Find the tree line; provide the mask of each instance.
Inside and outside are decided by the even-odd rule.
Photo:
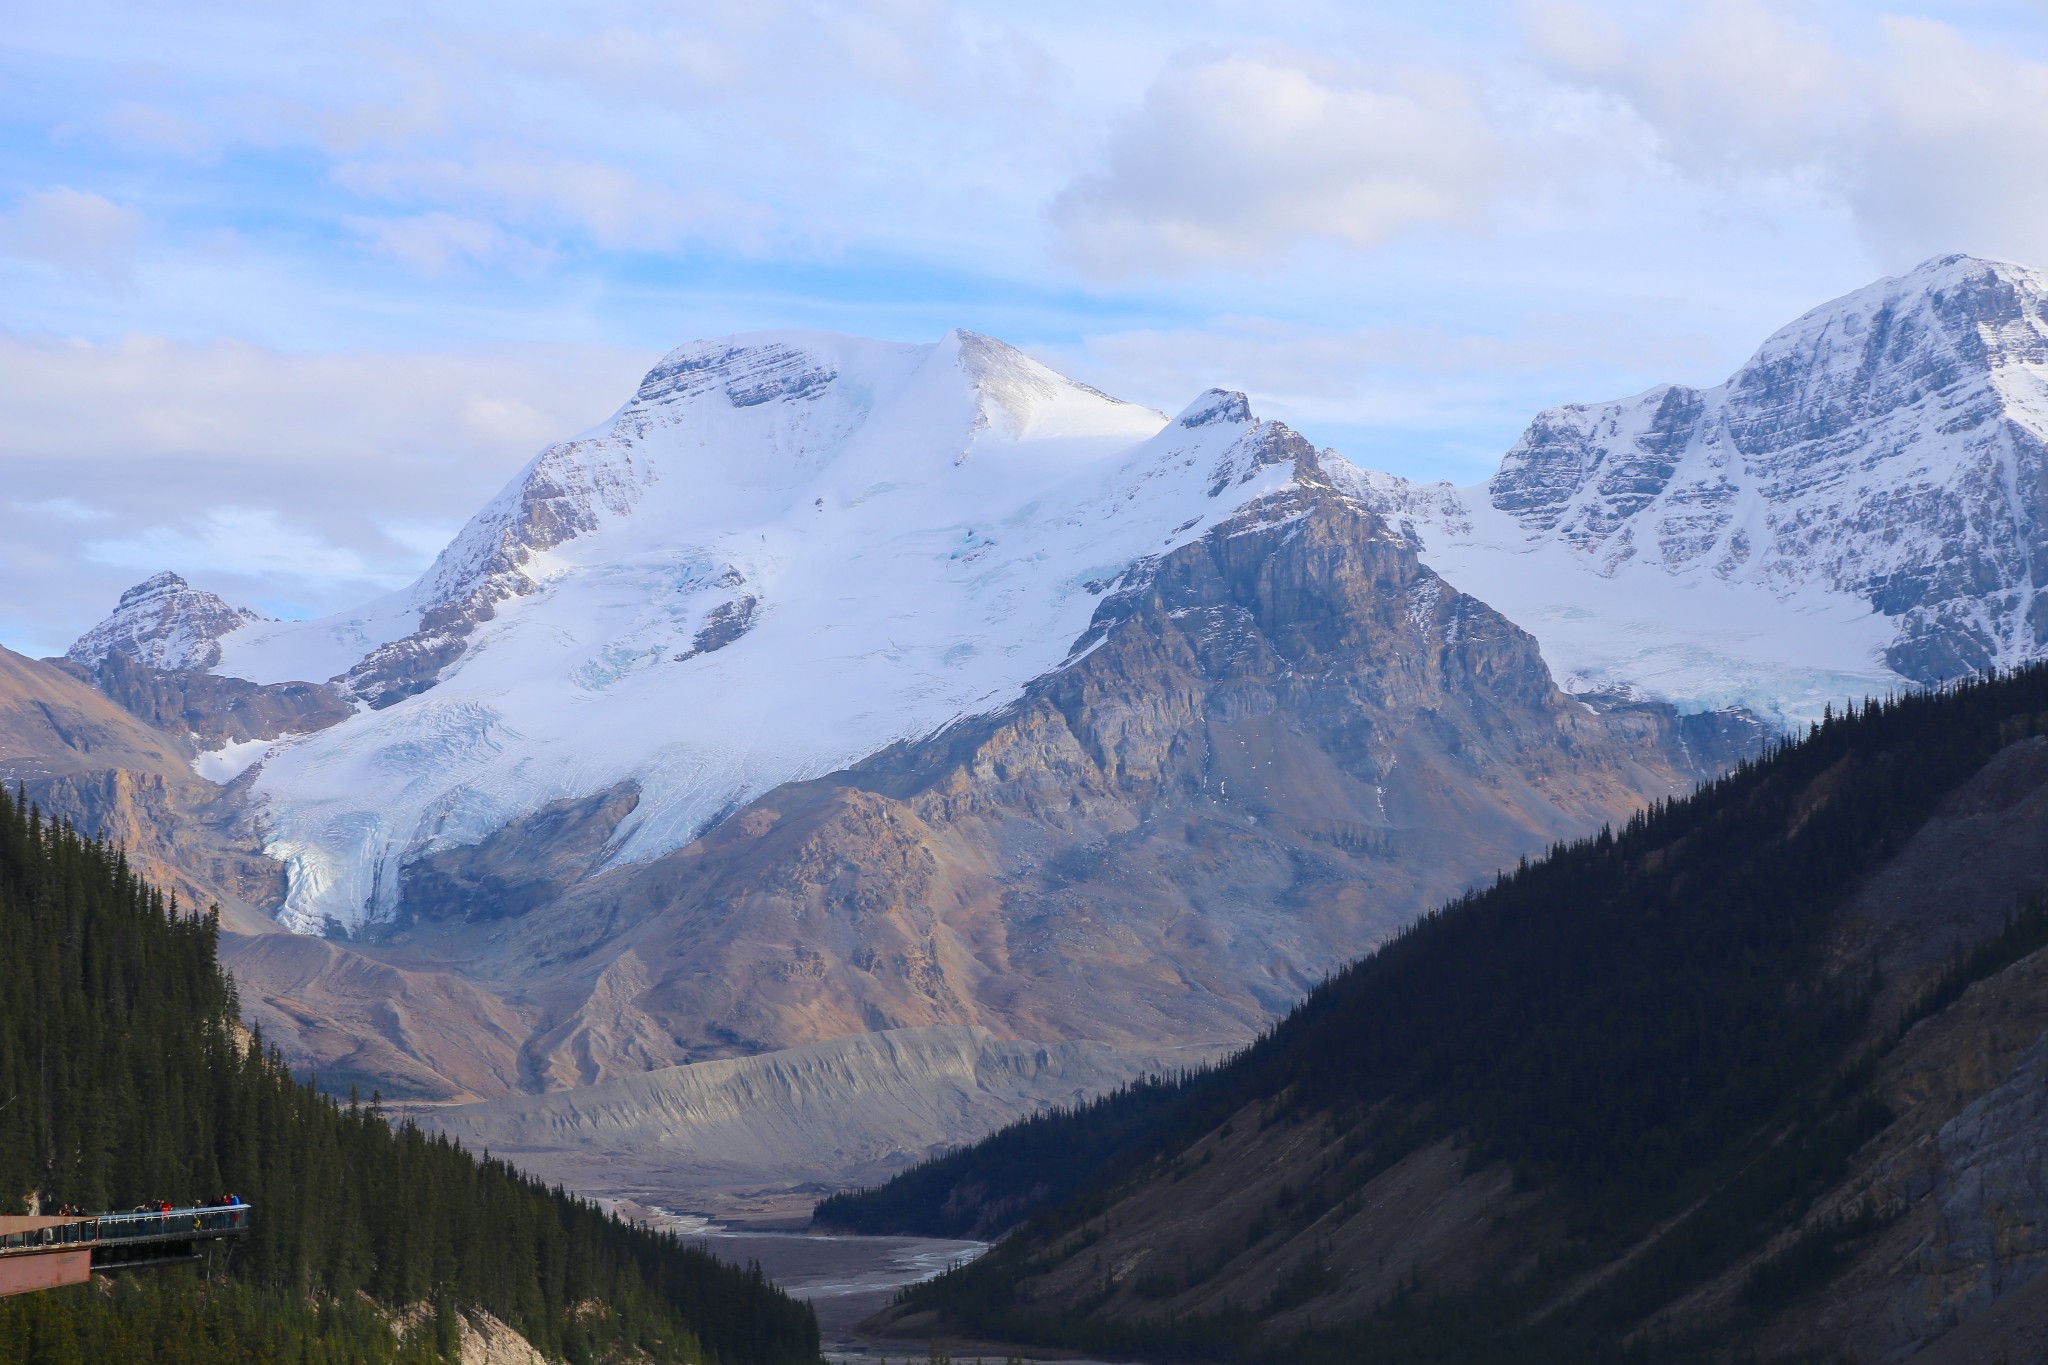
[[[580,1364],[618,1358],[776,1365],[819,1358],[815,1316],[751,1271],[728,1266],[668,1235],[624,1223],[581,1199],[386,1115],[377,1101],[342,1103],[293,1078],[276,1049],[242,1029],[234,985],[218,964],[218,915],[189,913],[133,872],[122,855],[0,790],[0,1205],[120,1209],[144,1200],[206,1201],[232,1191],[254,1206],[251,1231],[211,1282],[177,1271],[107,1290],[90,1286],[0,1301],[0,1356],[23,1362],[108,1359],[374,1361],[442,1358],[460,1341],[459,1315],[484,1309],[515,1327],[547,1355]],[[186,1324],[146,1350],[109,1348],[110,1341],[144,1338],[167,1322]]]

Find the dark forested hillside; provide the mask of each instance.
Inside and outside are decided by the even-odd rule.
[[[510,1324],[553,1359],[796,1362],[818,1357],[812,1313],[763,1282],[666,1237],[621,1223],[586,1203],[384,1116],[374,1102],[343,1106],[292,1078],[274,1051],[240,1031],[233,986],[216,965],[217,923],[185,913],[131,873],[119,853],[75,835],[0,792],[0,1187],[8,1201],[118,1208],[158,1197],[181,1203],[231,1190],[255,1205],[254,1234],[233,1254],[227,1281],[209,1286],[180,1271],[123,1285],[115,1294],[93,1285],[0,1302],[0,1357],[10,1360],[369,1360],[437,1358],[457,1344],[457,1316],[482,1309]]]
[[[1931,1195],[1960,1187],[1960,1149],[1922,1139],[2013,1074],[2017,1049],[2048,1033],[2048,994],[2023,985],[2048,924],[2028,896],[2048,884],[2048,669],[1860,708],[1700,791],[1526,866],[1435,914],[1327,983],[1261,1042],[1222,1069],[1016,1128],[817,1211],[822,1222],[865,1230],[987,1231],[1036,1211],[985,1260],[914,1292],[896,1324],[1177,1356],[1436,1360],[1596,1358],[1630,1340],[1676,1351],[1746,1342],[1806,1347],[1844,1283],[1906,1305],[1884,1330],[1910,1345],[1932,1340],[1969,1310],[1921,1284],[1889,1232],[1920,1218],[1944,1246],[1960,1214]],[[1958,1011],[2006,991],[1997,1039],[1958,1040]],[[1935,1086],[1947,1047],[1969,1047],[1982,1080]],[[1988,1270],[1983,1300],[2030,1277],[2040,1260]]]

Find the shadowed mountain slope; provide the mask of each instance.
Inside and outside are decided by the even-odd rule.
[[[1903,1359],[1991,1310],[2024,1319],[2047,1254],[2037,1116],[2047,1099],[2048,974],[2048,668],[1866,709],[1612,833],[1566,847],[1433,915],[1320,989],[1258,1045],[1214,1073],[1011,1130],[866,1193],[821,1204],[820,1221],[867,1230],[986,1231],[1038,1210],[987,1259],[915,1292],[892,1325],[1189,1358],[1462,1361],[1609,1358],[1631,1341],[1661,1350],[1853,1351],[1863,1359]]]

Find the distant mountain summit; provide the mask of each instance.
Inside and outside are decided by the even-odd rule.
[[[159,572],[123,593],[113,613],[77,640],[65,656],[89,671],[97,671],[111,653],[120,653],[149,668],[162,671],[206,670],[221,661],[220,640],[234,631],[263,619],[253,611],[234,607],[212,592],[193,588],[175,572]]]
[[[1929,683],[2040,657],[2048,634],[2048,276],[2023,267],[1950,255],[1817,308],[1775,334],[1724,384],[1707,390],[1668,384],[1623,401],[1555,408],[1538,415],[1486,485],[1463,490],[1376,478],[1370,497],[1420,536],[1429,562],[1536,633],[1554,667],[1578,688],[1624,687],[1696,708],[1739,703],[1798,719],[1846,693]]]

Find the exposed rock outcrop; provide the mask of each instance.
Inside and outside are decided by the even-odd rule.
[[[266,685],[209,671],[222,660],[222,639],[263,617],[196,588],[174,573],[163,571],[123,593],[113,612],[74,643],[63,658],[48,661],[89,683],[142,721],[164,732],[185,753],[322,729],[345,718],[353,709],[347,695],[323,683],[307,681]]]
[[[2048,610],[2035,604],[2043,585],[2032,565],[2048,563],[2047,460],[2048,278],[2018,267],[1951,256],[1816,310],[1772,337],[1723,387],[1709,392],[1669,385],[1625,402],[1556,409],[1539,416],[1487,487],[1492,503],[1522,525],[1614,566],[1640,554],[1677,573],[1708,564],[1722,577],[1758,575],[1789,588],[1806,581],[1862,597],[1900,625],[1885,659],[1899,674],[1928,683],[2035,656],[2048,638]]]

